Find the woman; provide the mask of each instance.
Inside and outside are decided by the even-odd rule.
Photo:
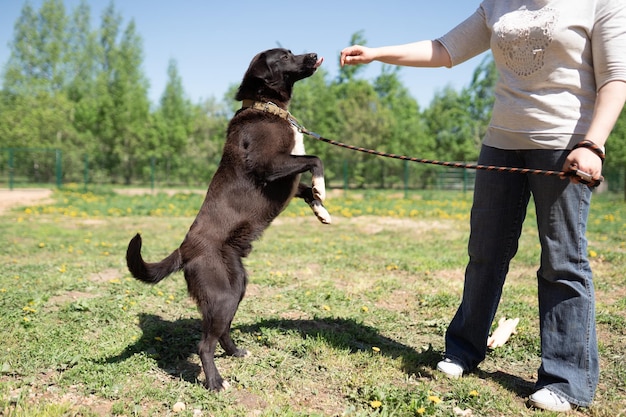
[[[570,171],[576,171],[597,180],[601,177],[605,143],[624,105],[626,93],[626,2],[622,0],[484,0],[473,15],[438,40],[373,48],[355,45],[341,51],[340,65],[366,64],[375,60],[389,64],[420,67],[452,67],[491,48],[499,75],[495,90],[495,101],[491,120],[480,151],[478,164]],[[457,377],[476,368],[486,355],[486,341],[499,302],[510,261],[516,253],[530,195],[535,202],[541,250],[540,266],[537,273],[541,345],[541,360],[535,392],[528,398],[531,406],[552,411],[568,411],[574,406],[589,406],[597,388],[599,370],[595,323],[595,305],[592,275],[587,256],[586,225],[592,191],[579,176],[571,176],[569,181],[560,178],[485,171],[478,171],[471,214],[471,232],[468,245],[469,261],[466,270],[462,301],[446,332],[445,358],[436,367],[449,377]]]

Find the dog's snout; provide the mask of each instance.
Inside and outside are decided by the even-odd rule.
[[[318,54],[316,53],[310,53],[305,55],[304,60],[305,63],[316,69],[317,68],[322,64],[323,60],[323,58],[318,58]]]

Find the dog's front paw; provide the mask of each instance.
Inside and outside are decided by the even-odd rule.
[[[330,214],[322,204],[322,202],[318,200],[313,200],[309,205],[320,222],[324,224],[331,224],[332,220]]]
[[[321,202],[325,201],[326,196],[325,181],[324,177],[313,177],[312,184],[312,189],[313,195],[315,200],[319,200]]]

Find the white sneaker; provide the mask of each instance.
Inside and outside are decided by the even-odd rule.
[[[564,412],[572,410],[571,404],[560,396],[546,388],[542,388],[529,397],[529,405],[533,406],[533,407],[549,411],[560,412]]]
[[[443,373],[449,378],[454,378],[452,379],[460,378],[463,374],[464,370],[462,366],[450,359],[446,358],[437,364],[437,370]]]

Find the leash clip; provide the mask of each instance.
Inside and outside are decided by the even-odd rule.
[[[601,176],[598,180],[594,179],[592,175],[582,170],[577,169],[575,170],[569,171],[569,175],[578,177],[580,183],[584,184],[593,189],[600,185],[600,183],[605,179]]]
[[[588,182],[592,182],[593,180],[593,179],[592,175],[588,173],[578,169],[575,171],[575,175],[581,179],[582,180]]]

